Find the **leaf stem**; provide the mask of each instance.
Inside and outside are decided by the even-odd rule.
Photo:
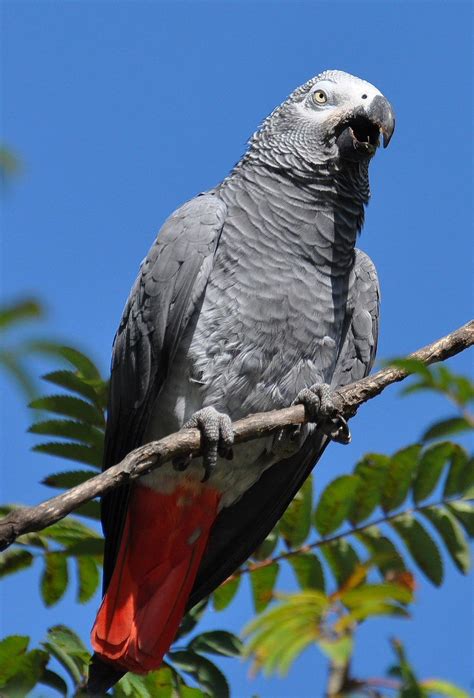
[[[334,536],[322,538],[316,541],[304,545],[259,562],[253,562],[249,565],[238,570],[225,581],[224,584],[244,574],[252,573],[256,570],[269,566],[296,555],[306,553],[312,550],[362,532],[371,527],[390,522],[404,515],[422,512],[425,509],[435,506],[443,506],[461,498],[453,498],[445,499],[432,502],[400,511],[395,514],[387,515],[342,532]]]

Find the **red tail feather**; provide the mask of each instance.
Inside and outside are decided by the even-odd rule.
[[[145,673],[160,666],[163,657],[175,637],[205,549],[211,527],[216,517],[220,495],[214,489],[183,484],[171,494],[163,494],[142,486],[135,487],[130,502],[119,553],[111,582],[98,613],[91,635],[93,649],[105,659],[115,662],[123,668],[136,673]]]

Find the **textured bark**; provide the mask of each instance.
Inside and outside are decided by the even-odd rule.
[[[36,506],[19,508],[5,516],[0,522],[0,550],[4,550],[22,534],[43,529],[61,519],[84,503],[104,494],[124,483],[130,482],[173,459],[191,453],[196,457],[200,452],[200,433],[196,428],[172,434],[158,441],[151,442],[130,452],[121,462],[87,481]],[[386,387],[407,377],[408,372],[400,368],[389,367],[335,392],[343,416],[350,419],[361,405],[381,393]],[[304,407],[299,405],[280,410],[251,415],[233,424],[236,443],[257,439],[288,426],[301,424],[306,421]],[[444,360],[461,352],[474,344],[474,320],[433,343],[411,354],[408,358],[418,359],[427,365]]]

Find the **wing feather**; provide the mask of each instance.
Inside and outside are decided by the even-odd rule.
[[[118,462],[142,442],[151,406],[158,396],[184,331],[204,292],[226,214],[225,204],[216,196],[211,193],[198,196],[178,209],[164,224],[155,242],[143,263],[126,305],[114,342],[105,445],[104,470]],[[128,503],[129,487],[123,486],[105,496],[102,501],[102,521],[105,538],[104,571],[104,591],[107,587],[114,567]]]

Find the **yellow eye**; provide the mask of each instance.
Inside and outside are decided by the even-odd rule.
[[[322,105],[320,104],[325,104],[327,101],[327,97],[326,93],[322,90],[316,90],[313,94],[313,101],[317,104]]]

